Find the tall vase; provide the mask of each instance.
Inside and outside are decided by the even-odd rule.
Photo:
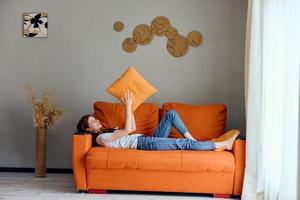
[[[45,177],[46,175],[46,163],[47,145],[47,129],[45,128],[37,128],[36,131],[36,153],[35,172],[35,177]]]

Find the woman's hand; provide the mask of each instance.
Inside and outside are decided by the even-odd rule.
[[[126,105],[126,109],[127,108],[129,107],[130,109],[134,98],[134,97],[132,92],[127,90],[124,95],[124,97],[121,97],[122,103]]]

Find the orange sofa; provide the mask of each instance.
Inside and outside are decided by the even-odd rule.
[[[73,171],[77,190],[88,192],[104,192],[107,190],[124,190],[147,191],[176,192],[199,193],[207,193],[224,196],[241,195],[244,174],[245,160],[245,141],[239,139],[235,141],[232,151],[200,151],[178,150],[156,151],[148,151],[132,149],[118,149],[95,146],[92,146],[92,137],[88,134],[76,133],[73,135],[72,152],[72,157]],[[170,102],[163,104],[162,108],[158,108],[157,104],[153,103],[143,103],[134,111],[137,129],[134,133],[141,133],[151,136],[157,126],[159,121],[168,110],[175,109],[179,114],[193,136],[198,140],[208,140],[222,135],[225,131],[227,107],[221,104],[205,105],[190,105]],[[100,120],[104,127],[124,127],[125,121],[125,110],[123,105],[119,103],[110,103],[98,101],[94,105],[94,115]],[[181,137],[173,127],[169,137]]]

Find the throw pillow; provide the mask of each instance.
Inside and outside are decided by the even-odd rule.
[[[168,102],[163,104],[162,109],[163,111],[161,117],[162,118],[167,111],[171,109],[176,110],[184,123],[193,137],[197,140],[208,140],[217,137],[225,133],[227,107],[223,104],[196,105],[190,104],[179,103],[173,102]],[[170,132],[169,137],[174,138],[182,138],[181,134],[177,132],[176,128],[172,128]]]
[[[126,90],[131,90],[129,91],[133,92],[134,97],[132,105],[132,109],[133,111],[143,102],[150,96],[158,90],[150,84],[150,83],[145,80],[135,68],[134,66],[130,66],[124,73],[107,88],[107,92],[108,92],[115,97],[121,101],[121,98],[125,96],[124,95]]]
[[[94,102],[94,115],[101,123],[105,129],[107,128],[118,127],[121,129],[125,127],[125,123],[126,119],[125,114],[125,110],[124,106],[120,103],[111,103],[102,101]],[[133,133],[139,133],[144,134],[151,137],[155,130],[158,125],[159,111],[158,107],[156,103],[143,103],[134,111],[134,115],[136,123],[136,131]]]

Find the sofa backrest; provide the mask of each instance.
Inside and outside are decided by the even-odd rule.
[[[97,101],[99,102],[94,103],[94,116],[100,121],[104,128],[112,128],[116,127],[123,128],[125,127],[125,108],[123,104],[119,103],[112,103],[101,101]],[[155,130],[158,125],[159,119],[159,109],[156,103],[142,103],[134,112],[135,119],[136,123],[136,131],[133,133],[141,133],[150,136],[154,133]]]
[[[225,105],[223,104],[195,105],[171,102],[168,102],[162,105],[162,108],[158,108],[157,104],[153,103],[142,103],[134,112],[136,123],[136,131],[133,133],[142,133],[148,136],[152,136],[159,122],[168,110],[172,109],[176,110],[192,135],[198,140],[208,140],[219,136],[225,133],[227,109]],[[123,104],[119,103],[112,103],[101,101],[94,103],[94,114],[97,119],[99,119],[104,128],[112,128],[116,127],[123,128],[125,127],[125,108]],[[174,138],[182,138],[182,136],[177,132],[175,128],[172,128],[169,137]]]
[[[227,109],[225,105],[223,104],[196,105],[178,103],[173,102],[169,102],[162,105],[162,112],[160,112],[160,120],[168,110],[172,109],[176,110],[179,115],[184,123],[187,127],[189,131],[196,140],[208,140],[217,137],[221,135],[225,132],[226,124],[226,119]],[[175,128],[172,128],[169,137],[176,138],[181,138],[182,136],[177,132]]]

